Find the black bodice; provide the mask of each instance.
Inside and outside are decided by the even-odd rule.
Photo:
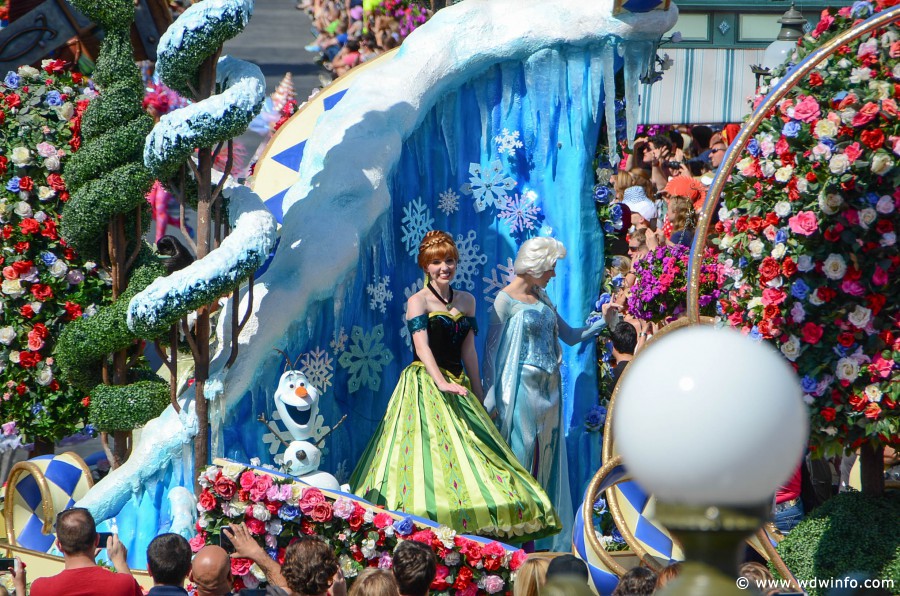
[[[464,341],[470,330],[477,332],[477,324],[475,318],[462,315],[453,316],[448,313],[438,312],[424,314],[409,320],[408,324],[411,334],[422,329],[427,329],[429,346],[439,367],[448,371],[457,377],[461,375],[463,371],[461,352]],[[414,360],[420,360],[413,346]]]

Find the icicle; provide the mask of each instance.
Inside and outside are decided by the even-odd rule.
[[[626,99],[627,131],[629,146],[633,143],[638,123],[638,116],[640,105],[640,80],[655,45],[652,41],[632,41],[621,44],[624,51],[625,99]]]
[[[616,117],[615,101],[616,97],[615,80],[615,48],[614,43],[611,38],[601,50],[601,59],[602,63],[605,115],[607,127],[607,140],[609,160],[613,168],[617,167],[619,160],[617,150]],[[629,115],[629,123],[632,116]]]
[[[451,174],[451,180],[454,180],[458,174],[456,157],[458,149],[456,126],[458,116],[457,112],[458,98],[458,92],[454,92],[447,95],[442,101],[440,105],[440,126],[444,143],[448,154]]]
[[[590,98],[590,105],[592,120],[597,121],[601,98],[601,86],[605,81],[605,70],[602,56],[603,50],[602,46],[598,52],[595,48],[589,52],[590,59],[589,72]]]
[[[501,64],[500,69],[500,78],[502,85],[502,97],[501,101],[502,117],[505,121],[511,115],[517,104],[515,90],[518,78],[518,64],[506,62]]]
[[[581,50],[572,50],[568,56],[562,57],[566,69],[560,74],[564,94],[562,95],[566,120],[569,143],[574,145],[577,137],[581,137],[582,117],[582,109],[585,93],[585,53]]]
[[[485,155],[490,155],[491,151],[492,136],[490,135],[492,114],[490,107],[489,99],[487,96],[487,87],[484,83],[484,78],[480,78],[473,89],[474,95],[478,106],[479,114],[481,121],[481,134],[482,146],[481,153]]]

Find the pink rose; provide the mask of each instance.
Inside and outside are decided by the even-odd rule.
[[[782,290],[775,288],[767,288],[763,291],[762,302],[764,306],[773,305],[780,305],[786,298],[786,294]]]
[[[373,522],[377,529],[382,529],[393,524],[394,518],[390,514],[382,512],[375,515]]]
[[[312,487],[304,490],[304,491],[298,505],[302,512],[307,515],[318,505],[326,501],[324,494],[317,488]]]
[[[816,99],[811,96],[802,96],[802,99],[794,106],[794,118],[802,121],[808,123],[812,122],[820,117],[820,108]]]
[[[197,552],[206,545],[205,533],[200,533],[195,536],[189,540],[189,544],[193,553]]]
[[[265,474],[263,474],[258,476],[249,492],[252,500],[255,501],[261,501],[265,499],[268,491],[273,486],[273,481],[271,477]]]
[[[231,572],[233,576],[238,577],[245,575],[250,572],[250,569],[253,563],[250,559],[244,558],[231,558]]]
[[[805,236],[809,236],[815,233],[818,228],[818,224],[815,213],[811,211],[802,211],[790,218],[788,223],[791,231],[797,234]]]
[[[354,505],[352,501],[344,497],[340,497],[333,503],[333,512],[336,517],[346,520],[351,516],[354,510]]]
[[[867,102],[854,116],[851,122],[853,127],[862,127],[875,119],[879,112],[879,104],[872,102]]]
[[[524,563],[527,558],[527,553],[522,549],[520,549],[514,552],[510,561],[509,566],[511,571],[516,571]]]
[[[874,285],[880,286],[888,284],[889,278],[887,272],[883,269],[877,266],[876,265],[875,272],[872,277],[872,281]]]
[[[844,149],[844,155],[848,158],[851,163],[855,162],[861,156],[863,152],[858,142],[855,142]]]
[[[873,374],[876,374],[882,378],[889,378],[895,364],[893,360],[883,358],[881,354],[877,354],[873,359],[870,367]]]
[[[324,502],[317,503],[310,511],[308,515],[314,521],[320,523],[331,521],[333,514],[333,509],[330,503],[323,501]]]
[[[245,490],[249,490],[254,484],[256,479],[256,475],[252,471],[248,470],[243,473],[240,478],[240,484],[241,488]]]
[[[845,280],[841,284],[841,290],[845,293],[854,296],[863,296],[866,292],[865,288],[856,280]]]
[[[496,575],[488,575],[482,579],[483,589],[490,594],[494,594],[503,590],[505,583],[502,578]]]
[[[824,32],[832,25],[834,21],[834,17],[828,13],[828,9],[824,9],[822,13],[820,20],[818,24],[811,34],[812,38],[817,38]]]

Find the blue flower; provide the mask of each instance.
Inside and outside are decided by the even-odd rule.
[[[266,553],[274,560],[278,560],[278,548],[269,548],[265,549]]]
[[[739,268],[744,268],[748,265],[748,261],[745,257],[741,257],[739,260],[738,264]]]
[[[607,411],[605,407],[597,405],[594,405],[588,412],[585,417],[585,427],[589,429],[599,429],[605,423]]]
[[[92,436],[96,433],[95,428],[92,424],[88,423],[84,427],[82,431],[83,434]]]
[[[853,345],[846,347],[839,344],[834,346],[834,352],[840,357],[846,357],[854,351],[856,344],[854,343]]]
[[[623,286],[624,282],[624,277],[621,273],[614,276],[611,280],[611,284],[616,288],[620,288]]]
[[[602,224],[604,233],[608,233],[606,234],[613,233],[616,229],[612,222],[607,221]]]
[[[41,261],[47,266],[51,266],[58,260],[56,256],[52,253],[47,251],[45,251],[40,254]]]
[[[787,229],[781,228],[776,232],[775,239],[775,243],[785,243],[789,236]]]
[[[595,303],[595,311],[601,311],[602,307],[607,303],[611,302],[611,295],[608,293],[603,293]]]
[[[617,527],[613,527],[611,534],[611,538],[614,543],[621,544],[625,542],[624,538],[622,536]]]
[[[598,496],[596,500],[593,505],[593,508],[595,515],[603,515],[607,510],[607,505],[606,501],[602,496]]]
[[[859,18],[865,18],[869,16],[873,13],[873,8],[872,3],[868,1],[861,0],[853,3],[851,10],[852,16]]]
[[[411,517],[407,516],[401,520],[393,522],[393,526],[395,533],[401,536],[408,536],[413,532],[414,528],[414,523]]]
[[[31,410],[33,415],[37,415],[43,411],[44,409],[43,405],[40,403],[36,403],[32,406]]]
[[[295,519],[300,516],[300,511],[298,507],[286,504],[281,507],[277,515],[282,519],[287,521],[291,521]]]
[[[13,176],[6,185],[6,189],[11,192],[20,192],[20,178],[17,176]]]
[[[865,195],[865,199],[869,204],[873,206],[877,204],[880,198],[877,194],[873,192],[870,192]]]
[[[754,325],[748,335],[749,338],[752,339],[756,341],[761,341],[762,337],[757,327],[755,326]]]
[[[836,147],[837,146],[835,141],[834,140],[829,138],[830,139],[822,139],[820,142],[826,146],[832,151],[834,151]]]
[[[782,133],[784,136],[793,138],[799,134],[801,127],[800,123],[795,120],[791,120],[783,126]]]
[[[760,154],[760,149],[759,142],[755,138],[750,140],[747,146],[747,151],[757,158]]]
[[[5,85],[10,88],[18,88],[20,80],[19,76],[16,72],[12,71],[8,71],[4,80]]]
[[[801,279],[797,279],[792,283],[791,288],[791,295],[795,298],[799,300],[805,300],[809,294],[810,290],[809,286]]]
[[[600,204],[604,205],[609,203],[611,199],[613,194],[611,190],[608,186],[604,185],[598,185],[594,188],[593,195],[594,201]]]
[[[801,387],[805,393],[812,393],[816,390],[818,383],[816,380],[808,375],[805,375],[801,380]]]
[[[55,90],[51,90],[47,95],[45,100],[48,106],[59,106],[63,104],[62,99],[60,93]]]

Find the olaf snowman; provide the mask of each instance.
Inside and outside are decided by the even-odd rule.
[[[333,490],[340,490],[340,485],[334,476],[326,472],[317,471],[321,458],[321,451],[317,445],[330,430],[324,424],[324,417],[319,414],[318,405],[320,394],[303,373],[292,366],[290,370],[285,370],[280,379],[274,397],[275,407],[283,424],[293,439],[287,446],[283,461],[289,472],[304,482],[316,487]],[[286,369],[290,362],[286,355]]]

